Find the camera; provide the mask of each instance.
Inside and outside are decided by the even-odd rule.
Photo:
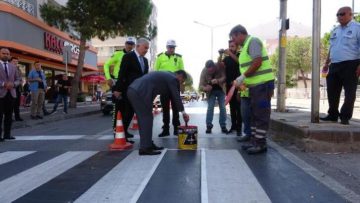
[[[218,51],[220,55],[225,53],[225,49],[219,49]]]

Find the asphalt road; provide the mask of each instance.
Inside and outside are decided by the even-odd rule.
[[[144,202],[227,202],[360,202],[359,195],[346,188],[332,178],[326,177],[317,169],[304,163],[283,148],[270,141],[268,153],[260,155],[248,155],[241,150],[241,146],[236,140],[235,134],[227,135],[222,134],[218,124],[218,115],[214,117],[214,129],[211,135],[205,135],[205,115],[206,109],[204,103],[187,104],[187,110],[191,117],[190,124],[199,126],[198,150],[177,150],[177,137],[173,136],[162,138],[156,137],[161,129],[161,115],[155,116],[153,133],[155,143],[166,148],[160,156],[138,156],[139,135],[134,131],[136,142],[132,150],[120,152],[109,152],[108,147],[112,142],[111,117],[98,114],[86,117],[69,119],[42,125],[19,129],[12,131],[17,140],[0,143],[0,202]]]

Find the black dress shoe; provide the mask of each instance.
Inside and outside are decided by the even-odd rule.
[[[178,136],[178,128],[176,127],[174,127],[173,135]]]
[[[328,115],[328,116],[321,118],[320,119],[320,120],[325,121],[337,122],[338,120],[338,118],[335,118]]]
[[[165,147],[161,147],[157,146],[153,143],[152,144],[152,149],[155,150],[163,150],[164,148]]]
[[[6,140],[4,138],[0,138],[0,142],[4,142]]]
[[[43,119],[43,117],[39,115],[37,115],[36,118],[41,119]]]
[[[20,118],[15,118],[15,121],[23,121],[23,119],[19,117]]]
[[[151,148],[147,148],[145,149],[139,149],[139,155],[158,155],[162,153],[160,151],[156,151]]]
[[[341,124],[345,125],[349,125],[349,120],[345,119],[341,119]]]
[[[127,136],[125,137],[129,138],[133,138],[134,136],[134,135],[129,133],[125,135]]]
[[[11,136],[7,137],[4,137],[4,139],[8,140],[12,140],[17,139],[15,137]]]
[[[236,141],[241,142],[245,142],[250,140],[250,136],[248,135],[242,135],[236,139],[238,140]]]
[[[267,151],[267,147],[265,143],[264,145],[256,145],[252,147],[251,147],[246,150],[248,154],[258,154],[263,153]]]
[[[164,130],[157,136],[160,137],[165,137],[170,135],[169,130]]]
[[[39,119],[35,116],[31,116],[31,119],[35,120]]]
[[[126,138],[126,142],[133,144],[136,142],[132,140],[130,140]]]

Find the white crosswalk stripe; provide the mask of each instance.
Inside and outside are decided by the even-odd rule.
[[[97,152],[89,151],[84,151],[82,152],[67,152],[50,160],[43,163],[4,180],[0,182],[0,189],[1,193],[0,198],[0,202],[4,203],[13,201],[45,183],[60,174],[66,171],[88,158],[94,155]]]
[[[136,201],[145,187],[151,176],[156,169],[166,151],[162,151],[162,155],[158,156],[139,156],[137,150],[132,152],[132,153],[116,166],[106,175],[100,180],[92,187],[79,198],[75,202],[79,203],[96,202],[136,202]]]
[[[86,136],[87,135],[34,135],[30,136],[17,136],[16,139],[18,141],[24,141],[41,140],[73,140],[80,139]]]
[[[3,164],[7,163],[22,157],[26,156],[35,152],[36,151],[14,151],[10,152],[6,152],[0,153],[0,165]]]

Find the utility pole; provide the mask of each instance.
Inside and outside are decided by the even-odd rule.
[[[277,94],[277,111],[280,112],[285,112],[286,108],[285,107],[286,85],[286,51],[287,37],[286,33],[287,27],[286,28],[287,16],[287,0],[280,0],[280,20],[279,41],[279,68],[278,73]]]
[[[311,122],[314,123],[319,123],[319,106],[320,92],[319,88],[320,82],[320,39],[321,39],[320,35],[321,29],[320,31],[321,23],[321,0],[313,0],[313,14],[312,37],[312,77],[311,110]]]
[[[211,36],[211,52],[210,56],[212,61],[213,59],[213,46],[214,42],[213,35],[214,35],[213,33],[215,28],[221,27],[230,24],[228,23],[216,25],[210,25],[202,23],[198,21],[192,21],[196,24],[198,24],[206,27],[209,28],[211,33],[210,32]]]

